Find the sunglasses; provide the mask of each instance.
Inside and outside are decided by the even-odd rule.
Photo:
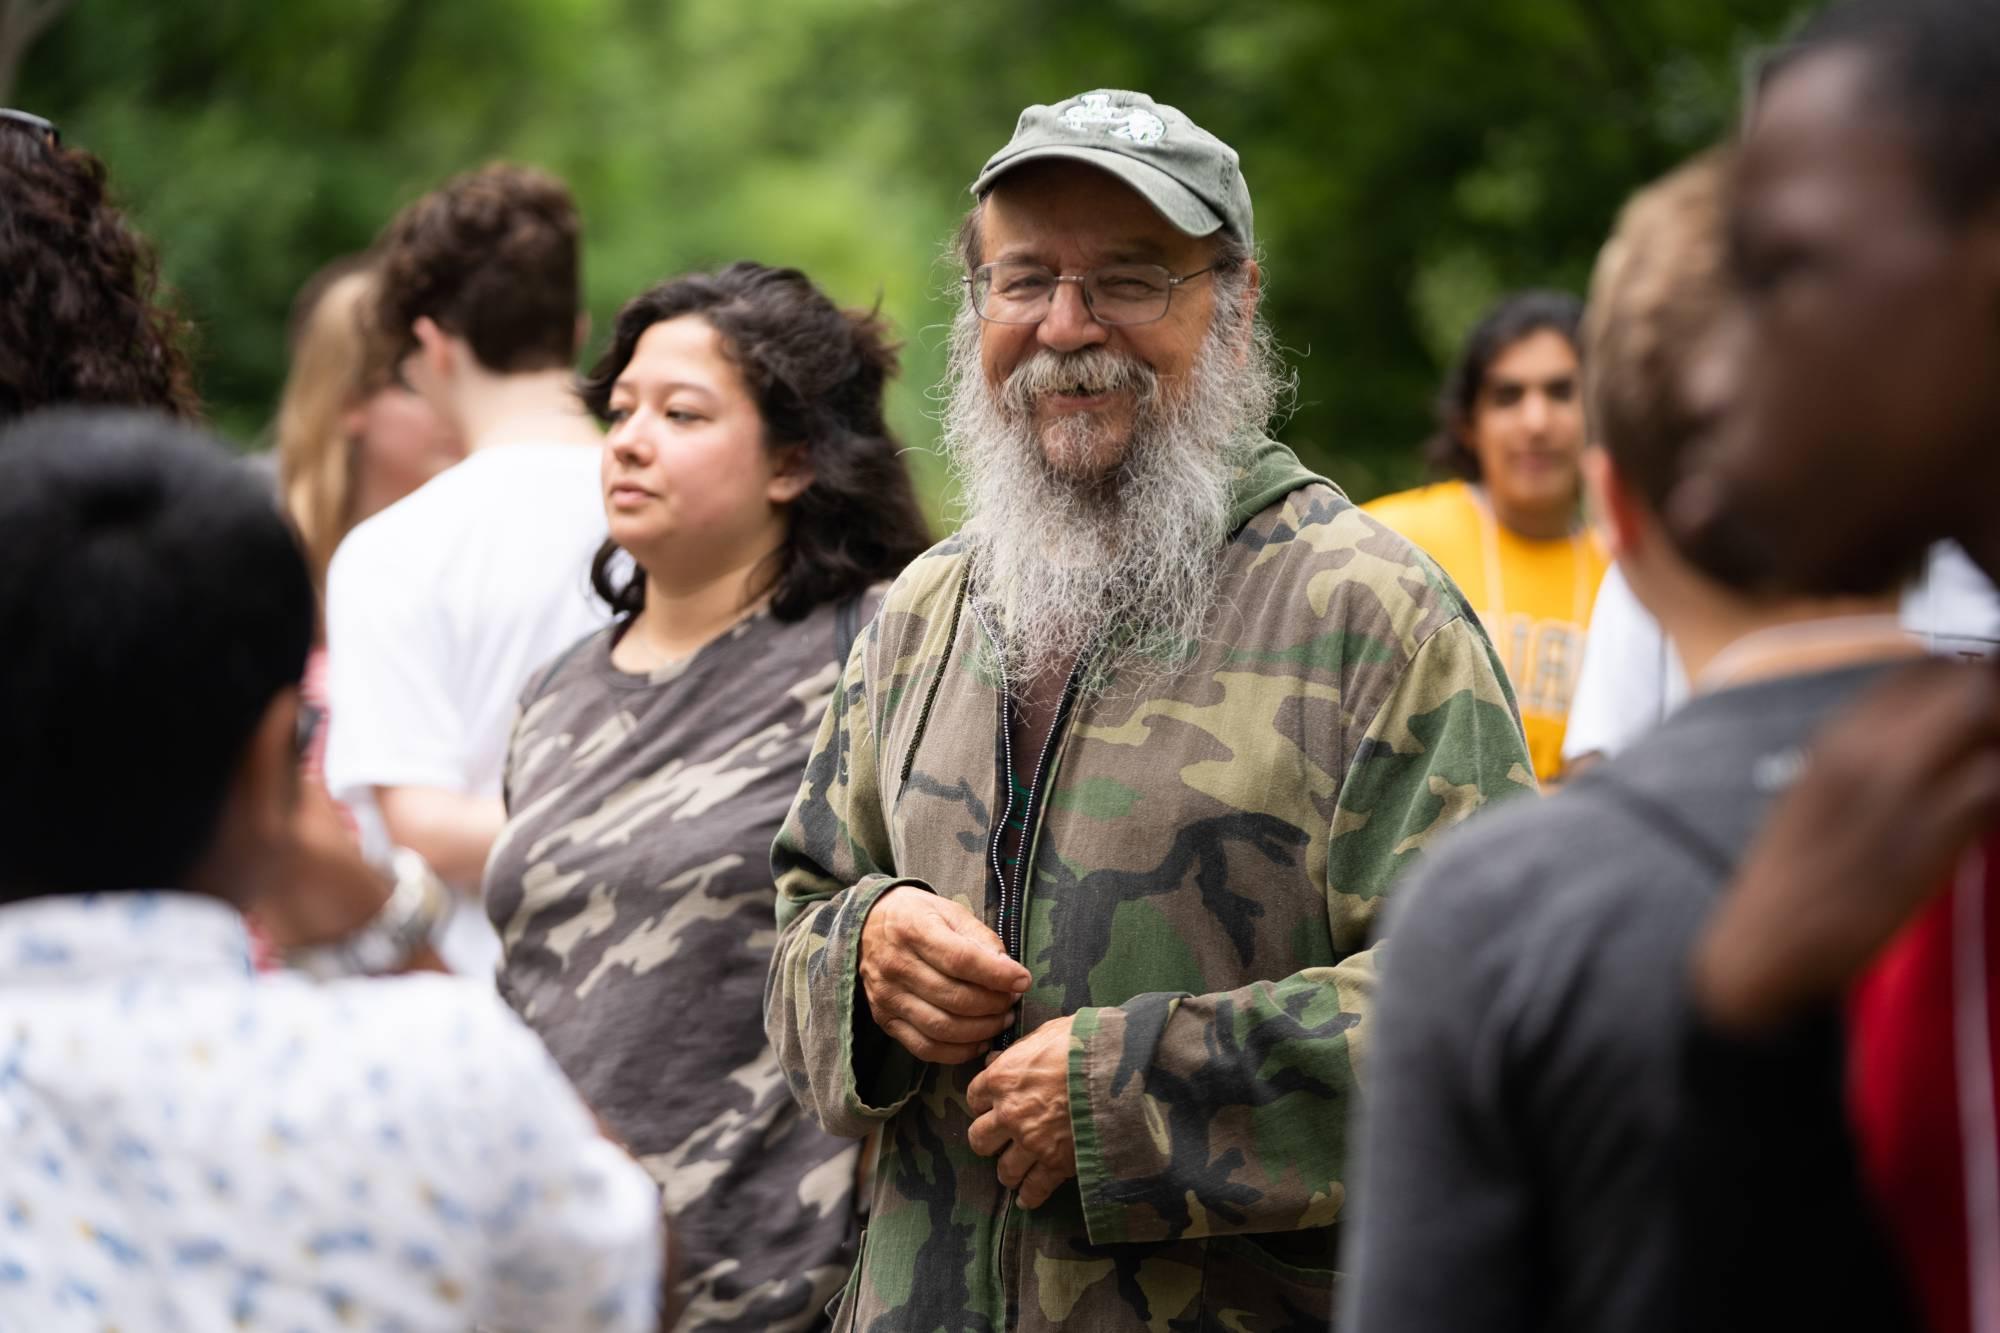
[[[17,126],[42,137],[47,147],[51,149],[59,148],[61,144],[61,131],[55,123],[45,118],[27,112],[9,108],[0,108],[0,124]]]
[[[302,702],[298,707],[294,741],[297,755],[301,760],[308,754],[324,722],[326,714],[324,709],[313,704]]]

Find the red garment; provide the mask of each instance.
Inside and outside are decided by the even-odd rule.
[[[1850,997],[1848,1102],[1866,1182],[1900,1247],[1929,1323],[1939,1333],[2000,1333],[2000,1129],[1996,1129],[1996,1107],[2000,1107],[2000,835],[1983,850],[1968,851],[1953,886],[1927,907],[1874,962]]]

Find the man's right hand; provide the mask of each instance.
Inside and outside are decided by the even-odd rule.
[[[1001,941],[978,917],[957,902],[905,884],[885,892],[871,908],[862,929],[859,971],[870,1012],[879,1028],[923,1062],[957,1065],[974,1059],[1014,1021],[1014,1007],[1031,982],[1026,968],[1008,956]]]
[[[1709,1023],[1724,1031],[1750,1035],[1777,1027],[1809,1007],[1838,995],[1907,921],[1947,883],[1954,861],[2000,821],[2000,671],[1991,664],[1966,665],[1934,660],[1899,669],[1822,730],[1796,785],[1780,800],[1705,928],[1690,964],[1696,1000]]]

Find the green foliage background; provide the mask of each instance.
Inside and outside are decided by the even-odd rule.
[[[500,156],[537,163],[568,178],[586,215],[588,308],[602,331],[623,299],[663,276],[744,256],[802,266],[846,303],[882,303],[907,340],[894,411],[935,512],[949,516],[930,407],[957,273],[940,259],[977,165],[1007,138],[1019,108],[1099,86],[1145,88],[1238,147],[1255,202],[1270,314],[1301,375],[1300,401],[1284,437],[1359,498],[1414,480],[1434,387],[1458,337],[1495,294],[1525,284],[1580,288],[1620,202],[1634,188],[1727,131],[1745,61],[1798,17],[1798,0],[1017,0],[1009,5],[877,0],[80,0],[28,54],[14,102],[59,120],[69,140],[99,153],[201,329],[201,384],[217,425],[247,447],[262,435],[284,373],[286,312],[297,285],[329,258],[364,247],[394,209],[451,173]]]

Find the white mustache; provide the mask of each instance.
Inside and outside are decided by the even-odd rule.
[[[1142,406],[1158,394],[1159,379],[1156,373],[1138,361],[1104,348],[1092,347],[1064,354],[1041,349],[1011,373],[997,395],[1004,408],[1017,414],[1031,410],[1036,399],[1049,393],[1070,392],[1098,394],[1130,389]]]

